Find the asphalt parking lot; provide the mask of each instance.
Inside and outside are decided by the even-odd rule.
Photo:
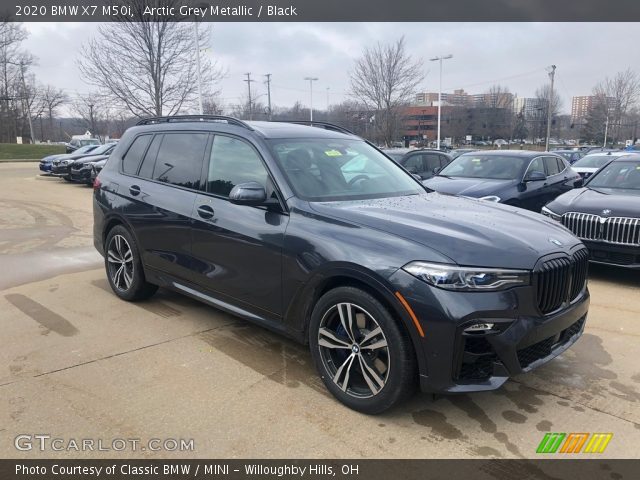
[[[38,174],[36,163],[2,163],[0,171],[0,458],[198,457],[205,458],[532,458],[545,432],[610,432],[614,435],[602,458],[640,458],[640,366],[638,362],[638,339],[640,335],[640,273],[594,265],[589,281],[592,303],[585,334],[573,348],[540,369],[512,380],[496,392],[435,398],[420,393],[400,408],[376,417],[354,413],[333,400],[316,375],[306,348],[177,294],[164,290],[147,302],[133,304],[120,301],[110,292],[99,256],[92,246],[91,188]],[[187,452],[115,451],[88,452],[16,451],[13,438],[21,434],[45,434],[65,438],[173,438],[194,439],[195,449]]]

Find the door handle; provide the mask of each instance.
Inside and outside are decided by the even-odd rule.
[[[214,211],[210,206],[206,205],[202,205],[197,208],[198,215],[202,218],[207,219],[211,219],[214,215]]]
[[[137,185],[131,185],[129,189],[131,195],[136,196],[140,194],[141,192],[141,190],[139,186]]]

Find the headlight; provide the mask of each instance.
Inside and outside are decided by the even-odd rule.
[[[557,214],[546,207],[542,207],[541,213],[546,216],[558,222],[561,222],[562,218],[562,216]]]
[[[446,264],[440,264],[417,261],[413,261],[402,268],[412,275],[436,287],[456,291],[491,291],[502,290],[516,286],[530,284],[530,272],[525,270],[517,270],[486,268],[464,267]]]
[[[501,201],[501,198],[497,196],[486,196],[484,197],[480,197],[481,200],[483,200],[497,203]]]

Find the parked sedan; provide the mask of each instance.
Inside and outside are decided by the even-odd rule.
[[[582,180],[563,157],[549,152],[517,151],[495,151],[476,152],[465,154],[455,159],[437,175],[423,183],[428,187],[438,192],[479,198],[490,201],[503,203],[539,212],[544,205],[561,194],[581,185]]]
[[[71,165],[76,161],[87,156],[102,155],[108,154],[112,151],[116,144],[114,143],[109,143],[109,144],[93,146],[93,148],[81,154],[76,153],[68,155],[61,159],[54,159],[52,166],[52,174],[63,177],[66,180],[71,181]]]
[[[640,154],[613,157],[612,159],[592,176],[583,188],[577,189],[560,196],[542,209],[543,214],[561,223],[581,239],[590,251],[590,261],[595,262],[640,269]]]
[[[632,154],[634,152],[618,151],[614,152],[610,151],[605,153],[592,153],[585,156],[571,166],[585,180],[587,179],[603,166],[613,159],[623,156]]]
[[[80,183],[92,184],[93,180],[91,176],[94,164],[107,159],[109,154],[105,155],[91,155],[74,161],[70,168],[70,176],[72,181]]]
[[[50,155],[45,157],[40,160],[39,165],[39,170],[43,172],[50,173],[52,170],[52,165],[54,160],[60,160],[68,158],[72,155],[83,154],[88,153],[99,145],[88,145],[78,149],[72,154],[60,154]]]
[[[582,151],[576,150],[553,150],[552,153],[558,154],[562,156],[571,164],[573,164],[582,158],[587,153]]]

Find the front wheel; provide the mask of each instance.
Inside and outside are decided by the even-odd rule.
[[[362,290],[352,287],[338,287],[322,296],[313,310],[310,326],[309,338],[312,356],[317,370],[329,391],[341,402],[352,409],[369,414],[381,413],[408,398],[415,388],[417,377],[415,355],[408,335],[404,328],[377,299]]]
[[[158,286],[146,282],[138,249],[134,239],[130,232],[120,224],[109,230],[105,244],[105,267],[109,283],[114,293],[123,300],[132,301],[142,300],[150,297],[157,291]]]

